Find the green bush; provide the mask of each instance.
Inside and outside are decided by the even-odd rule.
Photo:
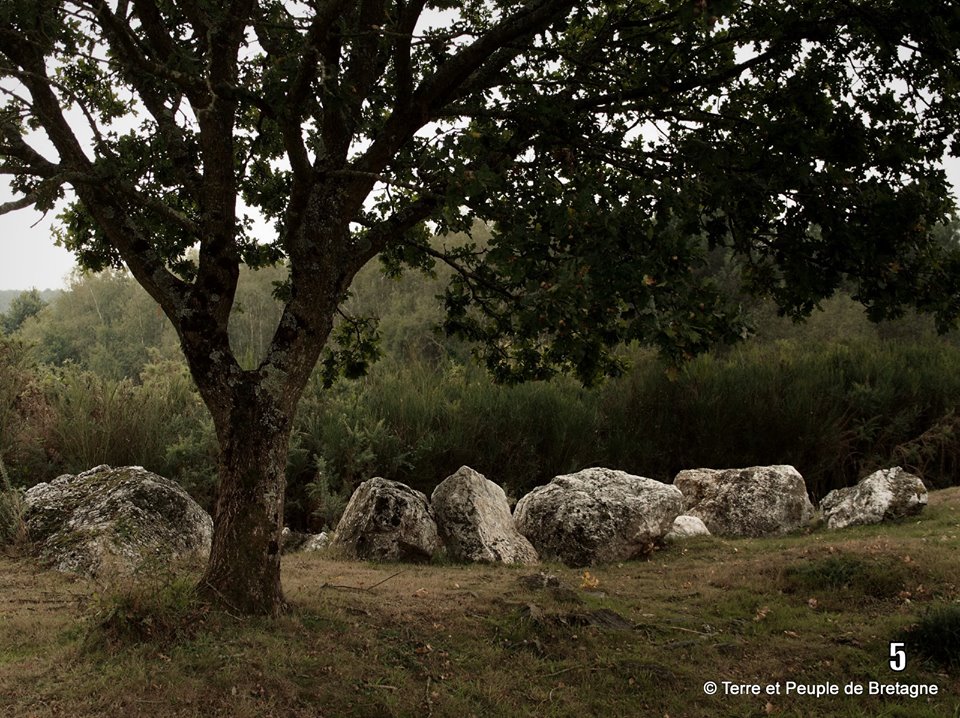
[[[153,567],[106,589],[102,594],[97,595],[90,609],[90,627],[85,640],[87,648],[108,650],[147,643],[163,646],[187,639],[195,634],[208,610],[207,606],[198,599],[196,592],[196,578],[186,573],[180,573],[168,567]]]
[[[933,486],[950,486],[956,479],[958,437],[947,423],[960,396],[960,349],[936,339],[919,344],[881,343],[875,339],[845,343],[805,343],[787,340],[769,344],[749,344],[722,355],[699,357],[671,382],[655,359],[640,357],[632,373],[601,388],[605,460],[656,478],[669,479],[680,469],[696,467],[718,468],[777,463],[793,464],[804,476],[815,499],[835,488],[850,485],[873,469],[899,462],[918,472]]]
[[[159,473],[176,481],[208,512],[213,513],[217,494],[217,481],[218,443],[212,420],[207,411],[198,409],[191,421],[184,421],[177,431],[175,436],[169,439]]]
[[[72,366],[49,370],[44,382],[45,393],[55,416],[54,437],[59,455],[70,470],[80,470],[104,463],[116,466],[139,465],[162,474],[169,468],[166,464],[167,449],[200,418],[204,410],[187,376],[176,363],[147,366],[140,383],[127,379],[118,380],[101,377],[91,371]]]
[[[331,488],[323,459],[318,459],[317,473],[313,481],[307,484],[306,493],[313,505],[312,516],[319,520],[319,529],[330,531],[335,529],[343,513],[350,498],[350,492],[344,488],[336,491]]]
[[[0,546],[11,544],[23,544],[26,540],[26,526],[24,522],[24,507],[21,489],[13,486],[1,457],[0,459]]]
[[[400,364],[387,361],[375,365],[368,376],[354,383],[340,383],[327,392],[312,386],[300,407],[289,477],[291,489],[313,480],[313,463],[322,460],[331,490],[351,492],[359,482],[377,475],[400,481],[426,492],[465,463],[484,473],[517,495],[559,473],[579,469],[600,458],[597,452],[595,411],[591,394],[570,380],[505,387],[495,385],[480,369],[454,364],[434,367],[421,363]]]
[[[680,469],[786,463],[800,469],[814,498],[854,482],[877,467],[899,464],[920,474],[932,486],[949,486],[956,480],[960,441],[952,408],[960,399],[960,349],[933,339],[918,345],[867,341],[804,344],[791,340],[744,346],[723,355],[698,357],[671,380],[664,365],[652,354],[634,350],[632,371],[591,391],[567,379],[513,386],[497,386],[479,369],[457,363],[397,362],[389,358],[374,366],[368,377],[324,391],[317,385],[308,390],[300,410],[290,475],[291,490],[313,480],[315,461],[323,460],[331,488],[341,492],[374,475],[400,480],[426,492],[464,463],[474,467],[518,496],[560,474],[595,465],[614,467],[669,482]]]
[[[42,371],[30,355],[29,348],[19,339],[0,336],[0,456],[6,464],[9,480],[13,486],[28,486],[55,476],[61,466],[51,434],[54,416],[41,387],[40,378]]]

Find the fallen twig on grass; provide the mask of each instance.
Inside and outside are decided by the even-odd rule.
[[[407,571],[409,569],[403,569],[372,585],[367,587],[359,586],[340,585],[336,584],[325,583],[320,586],[321,589],[326,588],[330,588],[344,590],[348,590],[368,592],[397,576]]]
[[[633,627],[634,630],[651,629],[657,630],[662,629],[667,629],[679,631],[707,637],[714,635],[714,634],[704,632],[679,626],[674,626],[667,624],[635,624]]]

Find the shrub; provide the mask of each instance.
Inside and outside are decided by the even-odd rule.
[[[898,463],[915,470],[932,486],[946,486],[955,481],[960,441],[951,407],[960,402],[960,349],[932,339],[920,345],[882,344],[874,340],[810,344],[787,340],[772,344],[744,346],[728,353],[697,358],[671,380],[663,363],[646,351],[631,350],[632,371],[591,391],[565,378],[516,386],[496,386],[481,369],[460,363],[383,360],[358,382],[341,382],[328,391],[309,387],[298,414],[288,474],[293,510],[310,515],[306,486],[314,480],[316,461],[323,460],[329,489],[349,491],[373,475],[400,480],[426,493],[462,464],[470,465],[518,496],[560,474],[600,464],[668,482],[682,469],[702,466],[718,468],[785,463],[797,466],[815,500],[835,488],[851,485],[871,470]]]
[[[85,640],[87,647],[111,649],[150,642],[161,646],[189,638],[195,634],[208,610],[196,595],[194,577],[185,573],[180,573],[167,566],[157,570],[141,571],[106,589],[104,593],[96,596],[91,608],[90,627]]]
[[[320,522],[319,529],[331,531],[335,530],[351,496],[351,492],[347,487],[342,487],[338,490],[331,489],[323,458],[317,460],[317,470],[314,480],[306,485],[306,492],[313,505],[312,515]]]
[[[24,521],[24,507],[21,489],[13,486],[2,459],[0,457],[0,545],[13,544],[20,544],[26,542],[26,527]]]
[[[182,363],[165,360],[146,366],[139,382],[128,379],[119,380],[104,378],[90,371],[71,365],[49,370],[44,380],[44,391],[55,416],[53,436],[58,452],[69,471],[83,470],[104,463],[115,466],[140,465],[162,475],[174,475],[176,467],[168,463],[168,450],[194,431],[207,415]]]
[[[58,458],[50,436],[53,414],[39,385],[40,370],[30,356],[28,347],[17,339],[0,336],[0,455],[8,467],[8,480],[15,486],[24,486],[55,476],[59,465]]]

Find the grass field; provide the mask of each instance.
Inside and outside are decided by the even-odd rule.
[[[0,715],[7,716],[591,716],[960,716],[960,488],[934,492],[924,515],[898,524],[759,540],[700,539],[663,548],[650,561],[598,567],[588,573],[553,565],[529,568],[449,565],[407,566],[336,561],[316,554],[286,557],[283,578],[292,610],[280,620],[243,619],[209,611],[192,600],[190,575],[158,571],[133,583],[105,586],[48,572],[26,558],[0,557]],[[870,683],[936,686],[937,696],[869,696]],[[889,667],[891,642],[905,642],[906,669],[898,674]],[[836,685],[837,696],[802,696],[788,682],[811,687]],[[730,695],[723,681],[748,685],[761,694]],[[866,695],[843,695],[849,684],[862,687]],[[707,680],[719,683],[715,696],[704,693]]]

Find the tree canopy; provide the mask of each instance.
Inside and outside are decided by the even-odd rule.
[[[19,329],[26,320],[40,312],[47,303],[36,288],[19,293],[11,302],[7,312],[0,314],[0,333],[11,334]]]
[[[264,264],[309,257],[319,249],[312,237],[339,217],[350,271],[380,251],[390,266],[451,261],[461,272],[448,297],[450,328],[487,341],[490,365],[505,377],[545,376],[559,365],[592,377],[606,365],[602,348],[626,339],[652,339],[670,351],[690,353],[739,328],[698,268],[704,241],[734,245],[749,261],[752,288],[775,294],[786,311],[800,315],[834,290],[847,272],[858,277],[860,298],[884,317],[907,297],[950,318],[954,300],[936,294],[937,280],[924,239],[951,209],[941,159],[956,140],[958,11],[951,3],[744,2],[508,3],[186,2],[14,1],[4,3],[2,45],[8,99],[3,115],[5,167],[24,200],[49,209],[70,185],[78,198],[65,215],[63,239],[91,269],[126,263],[170,313],[179,295],[220,315],[229,311],[234,263]],[[491,247],[439,252],[427,244],[425,219],[444,230],[469,228],[476,217],[495,227]],[[54,162],[33,139],[41,126],[60,157]],[[268,236],[254,230],[257,214],[273,224]],[[198,263],[186,255],[199,241],[204,250]]]
[[[960,155],[960,8],[947,0],[798,0],[615,0],[593,4],[556,0],[356,0],[6,0],[0,7],[0,89],[6,97],[0,116],[0,168],[19,195],[3,211],[34,205],[47,211],[66,199],[60,239],[89,268],[126,265],[172,320],[198,386],[214,418],[223,451],[214,556],[225,557],[223,547],[257,536],[267,563],[274,560],[277,487],[252,476],[284,453],[293,408],[329,337],[352,276],[378,254],[389,272],[444,263],[456,270],[446,294],[447,328],[480,342],[491,370],[502,380],[540,378],[568,369],[587,381],[619,369],[610,348],[637,339],[654,343],[677,361],[744,331],[736,309],[710,279],[706,258],[710,247],[730,246],[744,258],[748,289],[773,296],[784,312],[801,317],[847,281],[876,318],[895,315],[905,303],[933,312],[946,329],[960,310],[958,247],[935,241],[935,232],[954,209],[942,164],[945,153]],[[284,311],[260,366],[241,369],[226,332],[241,263],[256,267],[284,262],[290,275],[275,288]],[[348,348],[329,350],[325,366],[357,371],[372,353],[369,323],[356,318],[337,333]],[[430,230],[469,230],[480,219],[492,228],[488,243],[430,244]],[[242,582],[219,560],[206,582],[247,608]]]

